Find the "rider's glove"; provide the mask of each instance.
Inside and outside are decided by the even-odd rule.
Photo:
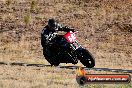
[[[66,25],[65,27],[62,27],[65,29],[69,31],[75,32],[75,29],[67,27]]]

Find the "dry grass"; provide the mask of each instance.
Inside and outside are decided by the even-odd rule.
[[[79,32],[77,36],[80,43],[89,50],[93,54],[96,59],[96,66],[94,67],[100,68],[98,67],[113,68],[132,69],[132,28],[131,30],[132,24],[132,0],[118,0],[120,1],[112,0],[67,0],[49,0],[51,1],[45,0],[0,0],[0,57],[0,61],[7,62],[17,62],[34,63],[38,63],[49,64],[44,58],[42,54],[42,48],[40,44],[40,35],[41,31],[46,24],[47,20],[52,17],[57,19],[60,22],[71,27],[76,28]],[[61,77],[63,76],[58,74],[60,72],[54,73],[59,75],[47,79],[46,81],[43,79],[44,75],[41,75],[41,73],[44,74],[51,75],[47,73],[43,72],[43,70],[47,71],[48,68],[42,68],[39,70],[35,70],[36,72],[33,71],[37,68],[18,67],[6,66],[1,66],[0,68],[2,73],[0,82],[0,87],[14,88],[14,87],[18,88],[18,86],[22,87],[35,87],[40,88],[48,86],[50,87],[57,86],[65,87],[67,86],[78,87],[75,82],[75,79],[67,79],[65,84],[64,80],[59,81],[57,80],[51,80],[51,79],[58,76]],[[4,72],[5,70],[12,71],[8,76]],[[11,76],[20,72],[20,80],[19,76]],[[94,87],[101,87],[97,85],[90,85],[91,88]],[[67,74],[67,77],[71,77],[74,74]],[[37,72],[41,72],[39,76],[36,77]],[[23,79],[22,76],[26,75],[27,78]],[[64,69],[62,74],[68,71]],[[10,83],[8,85],[4,84],[6,82]],[[25,71],[21,71],[20,69],[25,69]],[[30,70],[31,76],[28,75]],[[107,85],[103,85],[103,87],[107,87]],[[126,85],[121,85],[125,87],[122,88],[127,87]],[[6,77],[10,76],[6,80]],[[47,85],[51,83],[53,85]],[[71,70],[68,72],[73,72]],[[4,81],[2,78],[4,76]],[[69,82],[72,81],[72,83]],[[64,65],[66,64],[61,64]],[[54,71],[55,67],[53,70]]]
[[[76,70],[64,69],[52,67],[43,67],[45,68],[39,67],[29,67],[13,66],[7,66],[1,65],[0,72],[0,87],[3,88],[25,88],[23,87],[30,88],[62,88],[68,88],[66,87],[73,88],[80,88],[81,86],[78,85],[76,81]],[[116,87],[122,88],[120,87],[127,88],[131,88],[131,84],[89,84],[82,87],[84,88],[110,88],[112,86],[114,88],[118,88]],[[94,74],[92,73],[103,74],[109,74],[112,72],[100,72],[96,71],[96,72],[91,70],[87,72]]]

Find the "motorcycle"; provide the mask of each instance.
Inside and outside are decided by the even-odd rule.
[[[94,58],[91,53],[80,45],[77,40],[75,33],[71,31],[67,32],[66,34],[62,35],[55,35],[55,38],[51,40],[53,41],[50,43],[45,47],[44,46],[43,52],[45,59],[52,65],[57,66],[61,63],[68,63],[77,64],[80,59],[80,62],[85,66],[89,68],[91,68],[95,66],[95,62]]]

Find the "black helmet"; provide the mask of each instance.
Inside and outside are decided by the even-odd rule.
[[[48,26],[53,29],[56,29],[57,27],[57,22],[53,19],[49,19],[48,22]]]

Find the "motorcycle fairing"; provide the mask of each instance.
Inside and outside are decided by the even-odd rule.
[[[67,32],[64,36],[64,37],[67,41],[69,43],[73,43],[76,39],[76,38],[75,34],[71,31]]]

